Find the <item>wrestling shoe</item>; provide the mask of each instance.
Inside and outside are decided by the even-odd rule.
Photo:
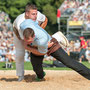
[[[18,82],[20,82],[20,81],[24,80],[24,76],[19,76],[18,78]]]
[[[46,74],[47,73],[43,72],[44,75],[42,79],[41,79],[36,76],[35,80],[38,81],[42,81],[44,78]]]

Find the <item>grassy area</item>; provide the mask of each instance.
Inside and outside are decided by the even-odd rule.
[[[9,69],[3,68],[5,66],[5,62],[0,62],[0,70],[15,70],[16,69],[15,62],[12,62],[12,64],[13,68],[7,68]],[[64,67],[57,67],[59,68],[53,67],[55,68],[44,68],[44,70],[72,70],[70,68]],[[32,70],[32,66],[30,62],[25,62],[24,65],[25,70]],[[89,68],[90,68],[90,63],[86,62],[88,61],[83,61],[82,63]],[[44,63],[50,64],[54,63],[51,61],[44,61]]]

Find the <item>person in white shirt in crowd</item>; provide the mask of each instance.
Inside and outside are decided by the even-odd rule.
[[[9,60],[9,62],[12,62],[13,61],[14,63],[15,59],[15,47],[14,46],[10,46],[10,48],[8,48],[6,56]]]
[[[80,42],[81,41],[77,40],[76,41],[74,44],[74,51],[80,52]]]
[[[90,48],[89,46],[85,53],[86,57],[86,58],[90,64]]]
[[[30,62],[30,58],[29,53],[26,49],[25,54],[25,62]]]
[[[16,51],[15,59],[16,63],[16,73],[18,77],[18,81],[21,81],[24,77],[24,62],[25,50],[24,45],[23,38],[20,28],[20,24],[26,19],[32,19],[32,20],[37,22],[40,26],[40,27],[45,28],[47,24],[48,19],[47,18],[46,16],[38,11],[37,12],[37,7],[34,5],[29,3],[26,5],[25,12],[26,13],[21,14],[18,16],[17,17],[14,22],[13,24],[14,38],[14,43]]]

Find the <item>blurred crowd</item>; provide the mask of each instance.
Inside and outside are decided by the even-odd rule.
[[[69,14],[73,13],[76,9],[77,8],[78,8],[80,4],[81,3],[75,0],[65,0],[60,9],[61,10],[61,14]]]
[[[6,61],[11,60],[11,55],[14,60],[14,51],[13,38],[13,32],[11,31],[12,25],[12,24],[8,15],[9,14],[4,13],[6,12],[0,11],[0,61],[3,62],[1,61]],[[13,51],[13,52],[12,53],[12,51]]]
[[[73,21],[82,21],[83,22],[83,26],[84,30],[90,30],[90,0],[84,0],[81,2],[80,3],[81,0],[65,0],[60,9],[61,13],[61,15],[69,15],[70,17],[70,19],[68,20]]]
[[[13,43],[13,37],[12,24],[8,15],[9,14],[7,14],[4,12],[0,11],[0,62],[7,61],[5,62],[10,62],[15,61],[15,47]],[[25,55],[26,53],[25,57],[25,61],[29,61],[29,55],[27,51],[26,51]]]
[[[88,0],[85,2],[81,3],[79,7],[78,6],[78,10],[77,8],[76,11],[71,15],[70,20],[73,21],[82,21],[83,23],[84,30],[90,30],[90,2]]]
[[[82,62],[84,60],[88,61],[90,64],[90,39],[85,39],[84,37],[80,37],[79,40],[74,41],[70,41],[70,47],[66,48],[68,49],[66,50],[69,55],[73,58],[79,61],[80,62]],[[83,50],[84,48],[84,52]]]
[[[0,11],[0,30],[4,30],[2,29],[6,30],[4,29],[8,30],[12,30],[12,25],[11,21],[9,17],[9,15],[2,11]]]
[[[13,32],[10,30],[6,31],[8,30],[4,29],[1,31],[0,32],[0,62],[6,61],[10,62],[15,61],[15,47],[13,43]],[[27,50],[26,52],[25,55],[26,53],[25,57],[25,61],[29,61],[29,55]]]

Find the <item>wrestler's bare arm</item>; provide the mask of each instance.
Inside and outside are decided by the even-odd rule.
[[[47,25],[48,20],[46,16],[44,23],[43,21],[41,24],[39,21],[40,28],[41,26],[44,30]]]
[[[31,52],[36,55],[41,56],[41,55],[45,55],[47,53],[40,53],[37,48],[36,46],[32,46],[28,45],[25,43],[24,44],[25,49]]]
[[[45,55],[47,53],[40,53],[37,48],[36,46],[31,46],[26,44],[28,43],[24,43],[24,45],[25,49],[33,53],[33,54],[41,56],[41,55]],[[48,48],[49,48],[54,44],[52,42],[48,42]]]

